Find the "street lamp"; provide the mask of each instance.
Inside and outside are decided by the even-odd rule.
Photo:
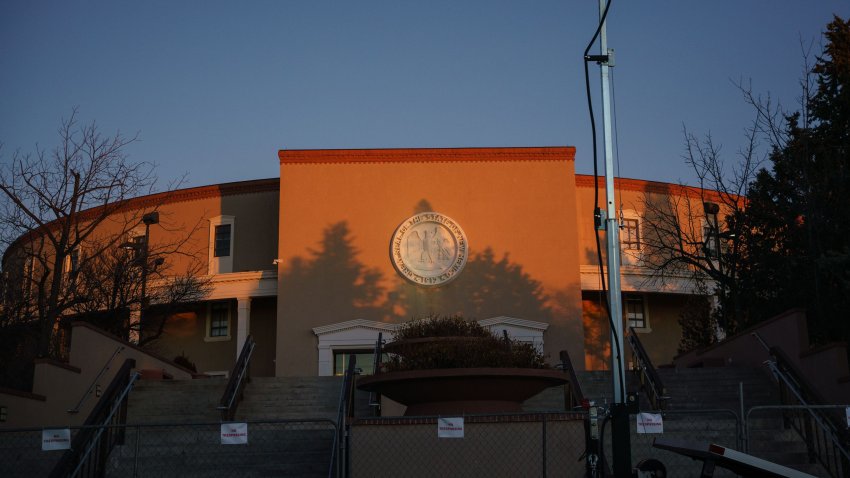
[[[142,242],[137,241],[124,243],[120,245],[121,248],[135,251],[137,260],[141,262],[141,292],[139,316],[139,325],[138,336],[141,337],[141,327],[143,322],[145,311],[148,305],[146,292],[147,284],[147,278],[149,270],[149,248],[150,226],[159,223],[159,214],[156,210],[143,215],[142,221],[145,225],[145,234]],[[157,258],[154,265],[156,266],[160,265],[165,261],[161,258]],[[128,336],[130,332],[128,326]]]

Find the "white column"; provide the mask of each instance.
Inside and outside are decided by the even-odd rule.
[[[241,297],[237,299],[237,318],[236,337],[237,341],[236,358],[238,359],[244,345],[245,341],[250,333],[250,313],[251,297]]]

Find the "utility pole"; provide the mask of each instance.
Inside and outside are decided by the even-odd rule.
[[[630,448],[630,420],[626,404],[624,342],[624,326],[622,314],[622,295],[620,277],[620,257],[619,226],[614,189],[614,168],[610,94],[609,68],[613,65],[613,50],[608,50],[606,21],[603,21],[600,31],[600,55],[606,59],[600,62],[602,94],[604,150],[605,156],[606,211],[605,221],[608,280],[608,301],[612,323],[611,340],[611,366],[613,382],[613,403],[611,409],[612,431],[613,471],[615,476],[622,477],[631,476],[632,472]],[[606,0],[599,0],[600,20],[602,20],[606,5]]]

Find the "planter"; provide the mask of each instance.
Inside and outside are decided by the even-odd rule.
[[[522,403],[547,388],[568,383],[568,377],[561,371],[545,369],[510,368],[460,368],[456,369],[438,369],[391,372],[359,378],[357,384],[358,389],[379,393],[395,401],[407,406],[405,416],[517,412],[522,411]]]

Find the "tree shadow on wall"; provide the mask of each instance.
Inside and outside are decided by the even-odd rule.
[[[289,262],[282,275],[281,299],[288,316],[306,317],[313,318],[316,323],[329,323],[355,319],[382,320],[386,315],[386,310],[381,302],[385,290],[379,285],[383,275],[377,269],[366,267],[357,259],[358,251],[352,246],[352,238],[347,222],[341,221],[327,227],[317,249],[310,249],[308,258],[296,257]]]
[[[553,315],[552,309],[546,304],[548,299],[540,282],[532,278],[524,272],[521,265],[510,261],[507,253],[497,260],[492,250],[488,247],[482,252],[474,254],[470,257],[464,269],[455,280],[440,287],[428,288],[401,281],[388,295],[388,302],[393,316],[398,320],[405,320],[415,317],[433,314],[460,314],[471,319],[480,319],[501,316],[508,316],[551,323]]]
[[[522,265],[511,261],[507,253],[498,260],[490,247],[471,256],[464,270],[454,281],[435,289],[414,285],[396,276],[397,285],[388,292],[381,284],[385,276],[376,268],[368,267],[359,261],[347,221],[341,221],[326,227],[316,249],[310,249],[307,257],[297,257],[290,260],[281,275],[281,301],[286,317],[309,318],[312,323],[325,324],[355,319],[401,322],[431,314],[460,314],[469,319],[481,319],[500,316],[508,316],[551,323],[555,315],[541,284],[524,271]]]

